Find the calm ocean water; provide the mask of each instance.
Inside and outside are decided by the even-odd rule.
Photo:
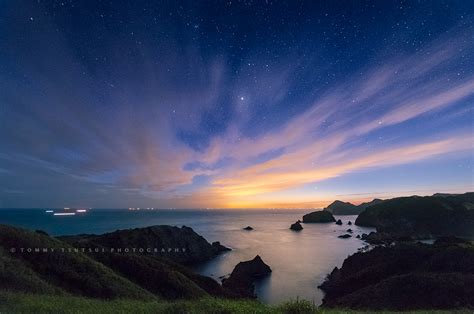
[[[343,225],[329,224],[303,224],[304,230],[295,233],[287,228],[307,211],[199,211],[179,211],[161,210],[149,211],[107,210],[93,209],[84,214],[73,216],[53,216],[37,209],[0,209],[0,223],[14,225],[31,229],[41,229],[53,235],[60,235],[86,233],[102,233],[122,229],[155,225],[165,225],[190,226],[210,242],[218,241],[234,250],[218,257],[207,263],[196,268],[197,272],[220,280],[219,277],[229,274],[238,262],[250,259],[258,254],[274,270],[270,276],[255,284],[258,298],[265,303],[278,303],[293,298],[301,298],[320,303],[324,294],[317,287],[335,266],[340,266],[345,258],[365,245],[354,237],[358,234],[367,233],[373,229],[347,225],[348,221],[355,221],[356,216],[337,216],[343,221]],[[353,238],[340,240],[337,236],[345,233],[349,227],[354,231]],[[250,231],[241,230],[249,224],[256,230]]]

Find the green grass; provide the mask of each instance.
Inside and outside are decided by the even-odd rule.
[[[258,314],[262,313],[279,314],[309,314],[313,313],[322,314],[344,313],[353,314],[364,312],[345,310],[332,310],[319,309],[309,302],[304,300],[293,300],[278,306],[268,306],[252,300],[234,300],[211,298],[207,298],[196,300],[174,302],[138,300],[114,300],[108,301],[71,296],[62,296],[27,294],[8,292],[0,292],[0,313],[109,313],[113,314],[128,313],[202,314]],[[446,313],[473,313],[467,311],[425,311],[407,312],[416,314],[433,313],[439,314]],[[396,313],[394,312],[370,312],[374,313]]]

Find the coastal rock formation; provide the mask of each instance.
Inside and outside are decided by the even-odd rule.
[[[358,205],[357,207],[363,211],[364,210],[369,207],[373,205],[379,204],[385,201],[381,199],[373,199],[373,200],[369,202],[365,202]]]
[[[342,225],[342,223],[341,219],[338,219],[336,223],[338,225]]]
[[[236,265],[229,278],[223,279],[222,284],[224,288],[229,290],[239,296],[244,297],[256,298],[254,291],[255,288],[253,283],[256,279],[261,278],[268,275],[272,272],[271,268],[267,264],[266,265],[258,254],[253,260],[245,261],[240,263]]]
[[[467,193],[458,195],[436,196],[421,197],[417,196],[396,198],[384,201],[378,204],[370,206],[357,217],[356,225],[376,228],[378,232],[388,233],[397,237],[404,236],[408,236],[416,238],[431,238],[441,236],[451,235],[474,238],[474,193]]]
[[[356,215],[360,213],[363,209],[359,209],[357,206],[350,203],[337,200],[336,200],[324,209],[330,212],[334,215]]]
[[[380,232],[371,232],[368,234],[363,233],[361,239],[367,242],[368,243],[375,245],[390,244],[397,240],[398,238],[388,233]]]
[[[243,230],[249,231],[254,230],[254,228],[250,226],[246,226],[248,227],[244,227]]]
[[[218,255],[219,254],[223,252],[231,251],[233,249],[224,246],[219,242],[221,241],[214,241],[216,242],[212,242],[212,244],[211,244],[214,250],[215,253],[216,251]]]
[[[312,212],[303,216],[303,223],[327,223],[334,222],[336,221],[334,217],[329,211],[323,210],[322,211],[318,211]]]
[[[147,254],[167,258],[175,262],[188,265],[200,263],[211,259],[221,253],[230,250],[219,243],[215,243],[211,244],[198,234],[191,228],[185,226],[181,227],[161,225],[142,228],[119,230],[109,233],[99,235],[89,234],[85,234],[74,236],[64,236],[58,238],[77,247],[102,248],[125,248],[143,250],[142,254]]]
[[[348,225],[352,225],[352,222],[350,221],[349,220]]]
[[[349,202],[345,202],[337,200],[332,203],[327,207],[326,206],[325,210],[329,211],[334,215],[358,215],[368,207],[382,202],[384,201],[380,199],[375,199],[369,202],[362,203],[359,205],[353,205],[353,204]]]
[[[189,269],[166,258],[151,254],[119,253],[108,250],[103,251],[75,250],[78,246],[72,246],[65,242],[41,233],[4,225],[0,225],[0,288],[16,292],[61,295],[67,294],[93,298],[110,299],[145,299],[149,300],[164,299],[199,298],[212,296],[221,297],[233,296],[214,280],[194,273]],[[11,248],[38,248],[47,248],[47,252],[29,252],[12,251]],[[113,248],[119,248],[117,243]]]
[[[293,223],[290,227],[291,230],[298,231],[300,231],[304,228],[301,225],[300,221],[298,220],[297,222]]]
[[[369,251],[356,253],[345,260],[341,269],[335,268],[320,287],[325,293],[322,306],[333,308],[345,308],[361,310],[392,310],[399,311],[423,309],[424,310],[470,308],[474,307],[474,246],[468,242],[450,244],[451,241],[442,241],[442,243],[431,245],[407,243],[399,243],[393,246],[379,246]]]
[[[339,235],[338,238],[347,239],[347,238],[351,238],[353,236],[349,234],[342,234],[344,235]]]

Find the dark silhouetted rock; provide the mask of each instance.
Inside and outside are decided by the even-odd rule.
[[[352,222],[350,221],[349,220],[348,225],[352,225]]]
[[[119,243],[133,243],[132,237],[140,234],[145,242],[142,247],[148,247],[147,241],[156,240],[159,233],[171,233],[160,237],[160,241],[171,241],[170,237],[176,236],[183,237],[190,235],[194,238],[188,242],[202,242],[195,239],[195,234],[186,229],[176,228],[144,228],[139,232],[119,232],[101,239],[105,245],[101,246],[91,240],[99,236],[85,236],[53,238],[44,234],[4,225],[0,225],[0,289],[28,293],[40,293],[61,295],[68,294],[83,297],[106,299],[149,299],[156,300],[156,297],[169,300],[199,298],[212,296],[219,297],[234,297],[213,279],[196,274],[186,267],[160,255],[133,252],[131,248],[136,246],[123,246]],[[48,253],[22,254],[12,252],[6,248],[17,247],[48,247]],[[214,250],[208,242],[196,245],[212,253]],[[130,252],[113,253],[110,248],[126,248],[130,248]],[[104,251],[74,250],[74,248],[108,248]],[[111,247],[108,242],[121,237],[126,237]],[[72,245],[61,239],[67,239]],[[156,247],[150,244],[150,248]]]
[[[378,246],[369,251],[356,253],[345,260],[341,269],[335,268],[320,287],[325,292],[322,307],[375,311],[383,310],[400,311],[422,310],[426,311],[439,310],[470,309],[474,307],[474,247],[469,243],[451,245],[447,244],[441,246],[410,243],[398,243],[392,246]]]
[[[387,233],[377,232],[371,232],[368,234],[362,234],[362,240],[374,245],[389,244],[393,243],[396,239],[395,237]]]
[[[370,206],[357,217],[356,221],[356,225],[376,228],[378,232],[388,233],[397,237],[408,236],[420,239],[427,238],[433,238],[452,235],[461,237],[474,238],[474,192],[459,195],[433,196],[421,197],[417,196],[396,198],[384,201],[381,203]]]
[[[360,239],[362,237],[359,235],[357,235],[356,238]]]
[[[208,260],[229,249],[223,247],[220,243],[212,245],[208,242],[191,228],[185,226],[179,227],[161,225],[142,228],[119,230],[113,232],[100,235],[86,234],[74,236],[68,236],[58,237],[62,240],[72,244],[77,247],[100,248],[147,248],[152,250],[149,252],[145,251],[141,254],[148,254],[168,258],[172,261],[187,265],[200,263]]]
[[[338,219],[336,223],[338,225],[342,225],[342,223],[341,219]]]
[[[350,203],[337,200],[324,209],[335,215],[355,215],[359,214],[362,210],[360,210],[357,206]]]
[[[219,241],[216,241],[212,243],[212,247],[214,248],[215,252],[219,253],[224,252],[231,251],[231,249],[222,245],[221,244]]]
[[[346,232],[351,233],[354,231],[351,229],[347,229]]]
[[[373,205],[379,204],[385,201],[381,199],[373,199],[373,200],[369,202],[365,202],[358,205],[357,207],[362,210],[361,211],[361,212],[367,208]]]
[[[243,230],[250,231],[254,230],[254,228],[250,226],[246,226],[248,227],[243,228]]]
[[[300,231],[304,228],[300,225],[302,224],[298,221],[296,222],[290,226],[290,229],[296,231]]]
[[[271,268],[257,255],[253,260],[241,262],[236,265],[229,278],[223,280],[222,284],[224,288],[230,290],[238,296],[243,297],[249,297],[254,298],[256,297],[254,291],[255,288],[253,283],[255,280],[268,275],[272,272]]]
[[[345,234],[343,235],[339,235],[338,238],[347,239],[347,238],[351,238],[353,236],[349,234]]]
[[[327,207],[324,209],[329,211],[334,215],[358,215],[368,207],[383,202],[383,200],[377,199],[373,199],[375,200],[357,205],[357,206],[350,203],[337,200],[332,203]]]
[[[327,223],[334,222],[336,221],[334,217],[329,211],[323,210],[322,211],[318,211],[312,212],[303,216],[303,223]]]

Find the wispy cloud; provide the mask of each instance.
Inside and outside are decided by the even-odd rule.
[[[373,170],[435,158],[453,153],[473,154],[474,136],[469,124],[457,122],[470,115],[474,93],[474,76],[463,73],[460,68],[468,55],[472,55],[473,45],[462,32],[450,37],[443,36],[417,52],[388,58],[383,56],[334,84],[326,86],[311,86],[295,104],[290,92],[298,89],[302,79],[294,79],[309,58],[290,56],[272,64],[273,71],[252,67],[259,62],[259,55],[244,57],[240,65],[229,65],[224,55],[205,58],[194,47],[184,48],[182,59],[176,60],[175,51],[156,65],[148,58],[145,47],[143,72],[138,75],[117,60],[112,60],[115,66],[109,75],[85,72],[78,57],[69,50],[63,38],[55,37],[38,64],[29,59],[27,78],[36,84],[31,93],[7,90],[0,101],[17,105],[5,121],[5,129],[14,130],[3,142],[5,149],[0,155],[0,160],[28,169],[33,168],[57,173],[94,186],[106,187],[108,191],[139,195],[179,207],[209,206],[242,207],[275,206],[279,207],[316,205],[327,200],[272,199],[273,194],[367,169]],[[259,130],[258,134],[252,136],[246,133],[257,106],[275,107],[281,102],[298,107],[298,111]],[[217,132],[204,133],[205,116],[217,112],[223,117]],[[203,142],[198,149],[176,135],[188,132],[199,135]],[[57,58],[49,58],[50,46],[58,47]],[[90,84],[88,76],[94,76],[94,82],[108,82],[97,86]],[[58,72],[59,67],[70,69],[68,74]],[[49,77],[44,77],[45,69],[52,69]],[[0,174],[11,171],[0,168]],[[48,110],[44,110],[43,104],[49,104]]]
[[[442,124],[458,112],[466,112],[466,105],[456,108],[462,101],[471,102],[474,94],[474,77],[460,76],[452,66],[453,60],[459,58],[463,51],[470,48],[461,37],[439,41],[412,56],[387,60],[383,66],[367,69],[366,74],[349,78],[346,82],[333,88],[316,101],[307,111],[295,117],[279,128],[270,131],[257,138],[240,139],[238,133],[232,127],[228,133],[215,139],[207,152],[197,158],[201,161],[211,163],[230,155],[235,161],[232,167],[215,174],[212,184],[204,193],[208,193],[225,204],[246,204],[245,199],[278,191],[290,189],[309,183],[324,180],[362,169],[386,167],[414,162],[453,152],[473,153],[474,138],[472,129],[452,126],[447,134],[431,136],[424,134],[417,135],[415,130],[399,135],[396,141],[385,143],[369,138],[372,134],[419,118],[421,129],[428,129],[434,124]],[[285,151],[284,153],[264,162],[249,165],[247,161],[273,150]],[[423,120],[426,115],[453,109],[449,115],[443,113],[435,121]],[[372,145],[355,147],[350,144],[371,141]]]

